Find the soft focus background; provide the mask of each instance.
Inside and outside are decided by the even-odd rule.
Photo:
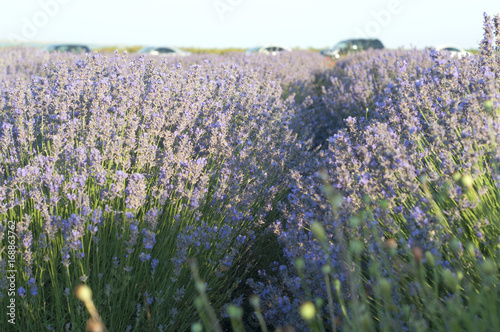
[[[453,44],[466,49],[476,48],[482,33],[481,26],[483,12],[495,13],[500,11],[500,2],[493,0],[480,0],[476,1],[390,0],[332,1],[320,0],[301,1],[295,0],[195,0],[179,1],[145,0],[140,2],[129,0],[36,0],[10,1],[2,0],[0,15],[0,45],[23,41],[27,43],[86,43],[96,48],[105,46],[162,45],[205,48],[247,48],[262,44],[276,43],[290,47],[311,48],[317,49],[331,47],[340,40],[362,36],[381,39],[387,48],[410,47],[421,48],[443,44]]]

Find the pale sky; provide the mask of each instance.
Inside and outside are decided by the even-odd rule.
[[[483,11],[492,16],[500,12],[500,0],[330,0],[124,0],[0,0],[0,43],[4,44],[10,41],[25,41],[31,43],[83,43],[93,45],[142,45],[212,48],[222,48],[233,47],[246,48],[259,45],[276,44],[292,47],[328,48],[341,40],[361,36],[379,38],[387,48],[435,46],[445,44],[451,44],[464,48],[476,48],[482,36]]]

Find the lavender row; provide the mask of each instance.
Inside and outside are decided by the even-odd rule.
[[[330,275],[342,289],[335,305],[335,316],[342,317],[360,315],[355,312],[343,313],[342,299],[360,303],[362,294],[383,278],[394,285],[406,285],[404,291],[395,294],[393,299],[396,306],[409,308],[418,314],[420,285],[411,281],[411,272],[402,268],[400,258],[391,258],[390,250],[406,260],[414,256],[425,262],[421,252],[427,252],[435,264],[457,275],[466,264],[464,246],[470,243],[478,261],[495,256],[500,239],[500,175],[499,171],[500,115],[500,54],[493,49],[500,46],[500,19],[485,17],[485,31],[478,55],[458,58],[434,51],[387,51],[367,52],[339,61],[331,72],[330,86],[323,89],[323,94],[310,99],[298,112],[300,119],[320,146],[317,156],[307,170],[297,170],[288,200],[280,206],[284,217],[273,226],[287,260],[260,271],[259,276],[248,281],[265,302],[265,318],[279,326],[289,324],[306,330],[306,323],[296,313],[305,299],[328,299],[327,288],[337,294],[334,284],[326,284],[325,275]],[[370,272],[363,281],[355,279],[355,262],[351,260],[353,253],[363,253],[359,267]],[[319,222],[325,230],[325,243],[314,236],[312,224]],[[409,320],[400,312],[398,329],[409,329]],[[323,315],[330,317],[325,305]],[[307,123],[308,116],[315,122]]]
[[[2,84],[0,95],[0,214],[2,218],[2,240],[8,223],[16,222],[20,256],[17,267],[20,273],[17,291],[30,315],[35,315],[35,308],[48,300],[52,304],[78,280],[89,283],[102,297],[103,302],[115,300],[109,290],[128,283],[130,293],[140,293],[143,279],[148,279],[147,287],[158,328],[180,328],[189,317],[178,318],[194,300],[186,295],[190,286],[187,258],[198,257],[205,275],[220,281],[241,261],[276,202],[287,189],[289,167],[301,161],[304,143],[297,140],[288,126],[295,109],[292,95],[284,100],[283,86],[310,79],[309,73],[297,70],[297,75],[284,83],[284,66],[302,58],[302,54],[281,59],[232,57],[221,59],[190,59],[194,64],[169,63],[121,54],[106,57],[96,53],[82,57],[15,50],[3,51]],[[2,296],[7,296],[6,260],[1,260]],[[227,276],[227,297],[235,286],[232,276]],[[49,328],[61,329],[55,323],[46,316],[44,320]],[[140,318],[145,309],[138,300],[136,316]],[[52,288],[41,293],[44,284],[51,284]],[[170,317],[166,321],[162,312],[168,312]],[[116,325],[115,329],[124,330],[126,326]],[[134,310],[135,303],[131,302],[128,310]],[[60,324],[66,320],[63,316],[58,319]]]

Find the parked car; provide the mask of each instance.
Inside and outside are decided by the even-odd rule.
[[[370,49],[383,49],[384,46],[380,40],[376,39],[349,39],[338,42],[333,48],[329,49],[321,50],[320,54],[330,57],[339,58],[348,54]]]
[[[434,48],[438,51],[445,51],[450,52],[452,57],[456,57],[461,58],[471,53],[466,51],[463,49],[457,46],[451,45],[441,45]]]
[[[138,51],[138,53],[153,55],[168,56],[186,56],[191,55],[191,52],[184,51],[177,48],[171,47],[160,47],[148,46],[150,47],[145,47]]]
[[[61,52],[80,53],[87,53],[91,52],[89,47],[85,45],[75,44],[53,44],[55,45],[50,45],[46,47],[45,46],[45,50],[53,52]]]
[[[289,52],[292,50],[289,48],[284,46],[274,45],[271,45],[267,46],[260,46],[248,49],[246,52],[246,54],[258,53],[262,54],[273,55],[277,55],[280,53],[285,52]]]

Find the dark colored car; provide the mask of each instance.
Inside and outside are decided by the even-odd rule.
[[[59,44],[57,45],[50,45],[45,48],[46,50],[51,51],[60,52],[81,53],[87,53],[91,52],[89,47],[85,45],[71,44]]]
[[[348,54],[370,49],[382,49],[385,47],[380,40],[376,39],[349,39],[340,42],[336,44],[333,48],[325,50],[320,51],[320,53],[326,56],[330,57],[339,58]]]

